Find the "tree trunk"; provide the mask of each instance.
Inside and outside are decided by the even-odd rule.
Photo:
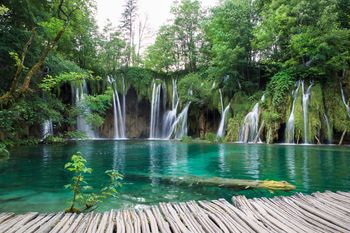
[[[177,177],[156,175],[152,175],[150,176],[146,174],[133,174],[128,177],[158,179],[163,182],[179,185],[191,186],[195,185],[203,187],[203,186],[222,187],[236,189],[240,190],[255,189],[266,189],[272,191],[278,190],[287,191],[295,190],[295,186],[285,181],[278,181],[266,180],[262,181],[258,180],[252,180],[232,179],[216,177],[209,178],[192,176],[181,177]]]

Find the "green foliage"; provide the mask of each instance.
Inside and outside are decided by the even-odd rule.
[[[51,91],[53,88],[58,87],[64,83],[79,83],[84,80],[87,79],[92,79],[92,77],[91,73],[84,72],[80,73],[74,72],[64,72],[66,73],[62,73],[55,77],[53,77],[49,75],[44,78],[39,85],[40,88],[45,91]]]
[[[215,143],[217,141],[217,137],[215,133],[209,132],[205,135],[205,140],[209,141],[211,143]]]
[[[51,95],[46,95],[43,99],[35,95],[32,96],[28,95],[26,99],[22,99],[13,104],[9,109],[0,109],[0,130],[6,135],[6,139],[10,139],[16,141],[24,136],[29,136],[30,131],[30,127],[37,127],[38,122],[43,122],[46,120],[50,119],[54,122],[60,123],[63,120],[61,112],[63,111],[64,106],[56,97]]]
[[[63,137],[59,136],[57,136],[49,135],[49,136],[45,138],[44,143],[47,144],[58,144],[65,143],[66,141]]]
[[[84,132],[80,131],[69,131],[65,133],[65,138],[72,139],[86,139],[87,137],[87,136]]]
[[[9,9],[3,5],[0,5],[0,16],[1,16],[5,14],[9,11]]]
[[[238,119],[237,117],[233,117],[228,120],[227,129],[227,133],[225,137],[225,141],[230,142],[237,142],[239,140],[240,124],[241,118]]]
[[[85,167],[87,162],[79,151],[77,153],[72,155],[71,161],[65,164],[64,168],[73,174],[72,183],[65,185],[65,188],[70,189],[73,194],[72,200],[69,208],[67,208],[65,212],[76,213],[83,211],[80,206],[84,206],[85,210],[89,210],[97,205],[105,199],[109,197],[114,197],[117,193],[117,188],[121,186],[120,181],[124,177],[114,170],[109,170],[105,172],[110,179],[109,184],[105,187],[101,188],[101,190],[97,193],[92,192],[88,193],[87,191],[92,190],[94,187],[89,186],[84,175],[92,173],[92,168]]]
[[[5,159],[9,158],[10,154],[8,150],[7,149],[5,144],[0,143],[0,159]]]
[[[186,143],[191,143],[193,141],[192,137],[188,136],[183,136],[180,140],[181,142]]]
[[[210,50],[212,58],[210,62],[211,66],[210,71],[211,75],[218,77],[229,74],[233,77],[238,78],[242,77],[246,69],[250,66],[251,61],[251,43],[253,36],[252,32],[253,30],[252,10],[249,1],[243,1],[225,0],[218,6],[213,9],[211,16],[205,25],[206,36],[210,42],[212,46]]]
[[[191,102],[193,106],[194,105],[200,106],[204,106],[209,104],[212,93],[211,92],[211,83],[207,80],[201,77],[199,73],[191,73],[180,79],[177,86],[178,86],[178,90],[180,99],[184,102]]]
[[[266,91],[266,97],[271,97],[272,99],[272,105],[273,109],[274,109],[282,114],[284,114],[286,109],[285,110],[286,105],[283,103],[285,103],[287,98],[290,94],[291,93],[291,89],[295,83],[292,77],[286,72],[281,72],[274,75],[269,83],[268,83]]]

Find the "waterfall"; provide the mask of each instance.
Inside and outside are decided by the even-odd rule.
[[[94,138],[96,137],[95,133],[92,129],[87,123],[84,115],[87,115],[91,113],[91,110],[86,106],[84,104],[85,95],[88,94],[87,88],[87,84],[85,80],[83,80],[83,81],[80,85],[75,88],[72,87],[73,99],[74,104],[75,102],[75,106],[83,108],[84,112],[84,114],[79,114],[77,118],[77,130],[85,133],[88,138]]]
[[[159,138],[160,115],[161,89],[161,84],[155,84],[157,83],[153,81],[152,99],[151,106],[151,114],[150,127],[150,131],[149,138],[153,139],[154,138]]]
[[[125,86],[124,77],[122,77],[122,89],[123,95],[122,100],[122,104],[121,106],[120,101],[116,83],[114,78],[110,76],[107,77],[109,83],[111,84],[113,91],[113,104],[114,134],[114,138],[117,139],[124,139],[126,138],[125,127],[125,103],[126,105],[125,96]]]
[[[326,114],[324,114],[324,120],[326,124],[327,128],[327,138],[328,144],[332,144],[333,140],[332,129],[330,126],[328,118]]]
[[[245,143],[249,142],[253,142],[258,133],[259,119],[259,103],[260,102],[256,103],[251,112],[250,112],[245,116],[243,125],[240,130],[239,138],[239,142],[243,142]],[[262,103],[265,99],[265,95],[263,95],[261,99]]]
[[[304,80],[301,82],[302,86],[302,92],[303,96],[302,103],[303,110],[304,126],[304,144],[308,144],[308,108],[309,100],[311,92],[311,87],[313,86],[313,82],[311,82],[309,87],[307,89],[305,93],[305,89]]]
[[[42,128],[42,140],[46,139],[49,136],[53,135],[53,124],[51,120],[45,120]]]
[[[229,104],[224,110],[224,107],[222,91],[223,90],[219,89],[220,98],[221,108],[221,118],[219,126],[217,133],[217,137],[223,137],[225,132],[224,133],[225,123],[226,114],[229,109]]]
[[[188,111],[190,103],[186,105],[182,111],[177,115],[178,108],[180,102],[177,90],[177,84],[174,78],[172,81],[171,110],[166,110],[166,88],[165,83],[161,84],[157,84],[154,80],[153,82],[152,92],[151,111],[150,132],[149,139],[169,139],[173,137],[179,140],[182,136],[187,135],[187,121]],[[164,112],[163,117],[161,117],[162,112]],[[191,90],[189,90],[189,94],[191,94]],[[163,109],[160,109],[162,105]]]
[[[230,105],[226,105],[228,106],[222,111],[220,124],[217,132],[217,137],[223,137],[225,132],[225,121],[226,115],[229,109]]]
[[[170,129],[167,136],[166,135],[166,139],[170,139],[173,136],[173,134],[176,139],[180,139],[184,136],[187,135],[188,129],[187,123],[189,106],[190,106],[190,103],[188,103],[181,112],[176,118]]]
[[[343,88],[342,84],[340,81],[340,85],[342,100],[346,108],[347,113],[350,119],[350,104],[347,103]]]
[[[295,103],[297,98],[298,92],[300,85],[300,81],[297,81],[295,85],[296,87],[296,89],[292,91],[292,99],[293,97],[292,109],[287,123],[286,130],[286,138],[285,142],[288,143],[294,143],[295,132],[294,119]]]

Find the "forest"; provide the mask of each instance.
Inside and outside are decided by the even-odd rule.
[[[138,0],[125,0],[120,22],[116,28],[110,23],[100,30],[95,20],[96,4],[94,0],[54,0],[50,1],[32,0],[2,0],[0,6],[0,137],[2,148],[20,145],[34,145],[40,143],[58,143],[70,139],[97,138],[159,138],[191,140],[196,138],[222,142],[308,143],[315,144],[350,144],[350,24],[350,2],[346,0],[223,0],[215,7],[207,9],[197,0],[182,0],[174,3],[170,11],[168,23],[160,27],[152,44],[144,48],[145,24],[138,17]]]

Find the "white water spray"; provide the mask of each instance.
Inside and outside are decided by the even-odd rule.
[[[51,120],[48,120],[44,121],[44,123],[42,129],[42,140],[46,139],[48,136],[52,136],[53,134],[53,124]]]
[[[160,110],[161,90],[161,84],[157,84],[156,82],[153,82],[152,98],[151,107],[151,114],[150,127],[150,131],[149,138],[153,139],[155,138],[159,138],[159,134],[160,116]]]
[[[292,91],[292,95],[293,99],[292,108],[287,124],[286,129],[286,138],[285,142],[288,143],[294,143],[295,131],[295,121],[294,117],[295,105],[299,89],[300,85],[300,81],[297,81],[295,85],[296,87],[296,89]]]
[[[330,126],[329,120],[326,114],[324,114],[324,122],[326,123],[327,131],[327,140],[328,144],[332,144],[333,140],[332,128]]]
[[[302,103],[303,109],[304,127],[304,144],[308,144],[308,110],[309,100],[311,92],[311,89],[313,85],[313,82],[311,82],[309,87],[307,89],[305,93],[305,89],[304,80],[301,82],[302,86],[302,92],[303,96]]]
[[[228,105],[224,110],[223,99],[222,91],[223,90],[219,89],[221,105],[221,118],[219,126],[217,133],[217,137],[223,137],[225,132],[225,125],[226,113],[228,112],[230,105]]]
[[[346,108],[347,113],[350,119],[350,103],[347,103],[343,88],[341,81],[340,83],[340,88],[341,92],[342,100]]]
[[[77,118],[77,130],[85,133],[88,138],[96,138],[96,135],[89,124],[88,125],[86,121],[84,115],[87,115],[91,113],[91,111],[88,106],[87,107],[84,103],[85,95],[88,94],[87,88],[87,84],[85,80],[83,80],[83,81],[80,85],[75,88],[72,87],[73,101],[75,105],[83,109],[84,113],[85,114],[80,114]]]
[[[117,88],[116,82],[114,78],[110,76],[108,76],[108,82],[112,85],[113,93],[113,112],[114,132],[114,138],[117,139],[124,139],[126,138],[125,127],[125,103],[126,105],[125,98],[125,86],[124,77],[122,77],[122,90],[123,94],[122,101],[122,106],[120,103],[119,94]]]

